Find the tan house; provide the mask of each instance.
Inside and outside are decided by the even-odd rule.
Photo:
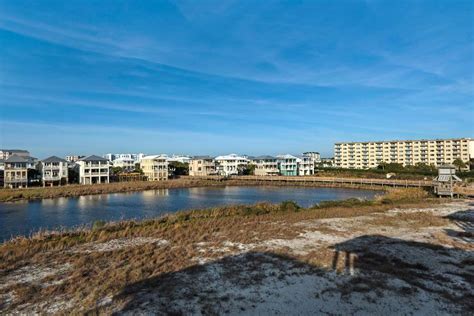
[[[68,180],[68,162],[65,160],[55,156],[50,157],[45,159],[41,161],[39,167],[42,177],[43,186],[47,186],[62,185],[67,184]]]
[[[216,165],[213,158],[209,156],[195,156],[190,160],[189,165],[189,175],[192,176],[204,176],[215,175],[217,174]]]
[[[149,181],[163,181],[168,180],[168,163],[167,156],[159,155],[149,155],[151,156],[146,156],[141,159],[140,163],[140,167],[145,175]]]
[[[259,176],[275,175],[279,175],[279,171],[277,158],[272,156],[265,156],[267,155],[263,156],[253,157],[251,160],[255,167],[254,171],[254,175]]]
[[[28,157],[24,157],[16,155],[11,155],[4,161],[4,188],[23,188],[28,187],[28,168],[30,163]]]

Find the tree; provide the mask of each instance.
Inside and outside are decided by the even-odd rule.
[[[188,175],[189,173],[189,164],[176,161],[171,161],[173,162],[169,162],[169,169],[173,176]]]
[[[461,169],[465,169],[467,166],[465,162],[458,158],[454,160],[452,164],[456,167],[457,167],[458,172],[459,171],[461,171]]]
[[[111,167],[110,172],[113,175],[115,175],[123,172],[123,168],[121,167]]]
[[[136,163],[134,168],[133,172],[140,173],[142,176],[144,173],[140,166],[140,163]]]
[[[240,171],[239,169],[239,174],[246,175],[254,175],[256,166],[252,164],[249,164],[241,167],[243,168]]]

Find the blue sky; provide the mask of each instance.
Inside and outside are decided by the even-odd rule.
[[[474,1],[255,1],[69,0],[48,1],[0,0],[0,147],[26,148],[35,156],[121,152],[212,154],[235,152],[245,154],[299,153],[303,151],[319,151],[325,156],[332,156],[333,142],[418,138],[474,137]]]

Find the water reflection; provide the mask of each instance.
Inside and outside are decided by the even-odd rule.
[[[276,203],[286,200],[293,200],[302,206],[308,207],[322,200],[338,200],[356,197],[361,198],[372,198],[377,192],[373,191],[346,189],[324,188],[272,187],[226,187],[214,188],[197,187],[193,188],[148,190],[150,191],[83,196],[75,198],[67,198],[47,199],[39,201],[12,203],[0,203],[0,241],[12,236],[28,234],[41,228],[55,229],[59,227],[73,227],[92,223],[98,220],[103,220],[107,221],[125,219],[139,219],[159,216],[163,214],[180,210],[206,208],[224,205],[237,204],[251,204],[264,201]]]

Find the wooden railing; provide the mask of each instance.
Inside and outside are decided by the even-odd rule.
[[[230,177],[216,176],[209,176],[189,177],[192,178],[210,180],[222,180],[227,179],[243,181],[264,182],[287,182],[310,183],[342,184],[378,186],[401,187],[432,187],[434,183],[430,180],[407,180],[377,179],[355,178],[345,178],[325,177],[303,176],[238,176],[234,175]]]

